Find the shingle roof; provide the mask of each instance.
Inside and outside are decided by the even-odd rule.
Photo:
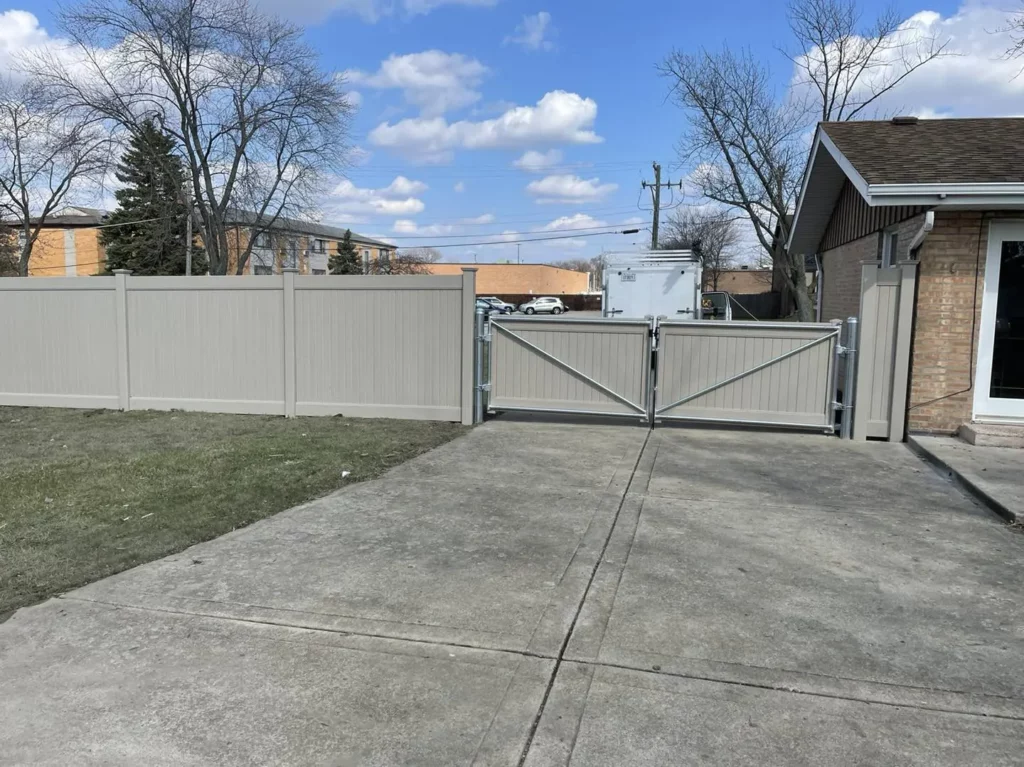
[[[335,227],[292,218],[278,217],[270,228],[290,232],[328,239],[341,240],[348,229],[344,227]],[[250,225],[256,222],[257,216],[253,212],[236,209],[229,209],[227,213],[227,223],[234,224]],[[351,239],[358,244],[394,249],[394,245],[351,232]]]
[[[1024,119],[1016,118],[923,119],[914,124],[895,124],[891,121],[825,122],[820,126],[837,147],[869,184],[962,183],[1024,182]]]

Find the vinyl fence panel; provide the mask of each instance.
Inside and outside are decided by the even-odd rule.
[[[340,413],[356,416],[382,416],[453,421],[461,419],[463,331],[462,277],[399,277],[297,277],[295,312],[297,415],[328,415]]]
[[[0,404],[135,409],[181,409],[211,412],[392,417],[471,422],[473,394],[473,308],[475,297],[475,270],[466,270],[462,276],[300,277],[291,271],[279,276],[213,277],[131,277],[124,273],[98,278],[8,278],[0,283]]]
[[[0,279],[0,404],[17,405],[96,408],[117,408],[119,404],[117,347],[117,320],[114,278],[12,278]]]

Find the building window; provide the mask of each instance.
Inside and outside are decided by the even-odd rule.
[[[322,253],[326,252],[326,244],[325,240],[319,239],[315,239],[312,243],[312,253]]]
[[[314,276],[319,275],[326,275],[326,272],[327,273],[325,269],[314,269],[313,268],[312,273]]]
[[[898,252],[898,229],[890,229],[882,232],[882,243],[881,264],[883,268],[893,267],[897,265],[899,259]]]
[[[261,276],[273,275],[273,269],[271,266],[260,264],[254,264],[253,271],[254,275]]]
[[[264,232],[257,235],[255,247],[260,248],[266,249],[271,247],[271,241],[269,233]]]
[[[365,248],[362,252],[362,259],[363,269],[364,273],[369,273],[370,261],[370,250]]]
[[[290,268],[297,268],[298,250],[298,241],[295,239],[290,239],[288,243],[287,253],[284,260],[284,266]]]

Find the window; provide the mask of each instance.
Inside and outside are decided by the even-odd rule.
[[[288,243],[288,248],[286,257],[283,265],[290,268],[297,268],[298,248],[298,241],[292,238]]]
[[[271,241],[269,233],[263,232],[258,235],[256,239],[255,247],[260,248],[266,249],[271,247]]]
[[[881,264],[883,268],[896,266],[899,259],[898,252],[898,229],[890,229],[882,232],[882,243]]]
[[[315,269],[315,267],[312,271],[312,274],[316,276],[317,275],[326,275],[326,272],[327,273],[325,269]]]
[[[273,269],[271,266],[259,264],[254,264],[253,271],[254,275],[262,275],[264,276],[273,274]]]
[[[312,243],[312,253],[324,253],[326,250],[326,242],[321,239],[315,239]]]
[[[370,250],[365,248],[362,252],[362,259],[363,269],[364,273],[369,273],[370,261]]]

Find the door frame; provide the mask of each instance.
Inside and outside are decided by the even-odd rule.
[[[1001,244],[1010,238],[1024,241],[1024,219],[990,220],[985,265],[984,283],[972,413],[974,421],[1015,422],[1024,421],[1024,399],[992,398],[990,394],[1001,259]]]

